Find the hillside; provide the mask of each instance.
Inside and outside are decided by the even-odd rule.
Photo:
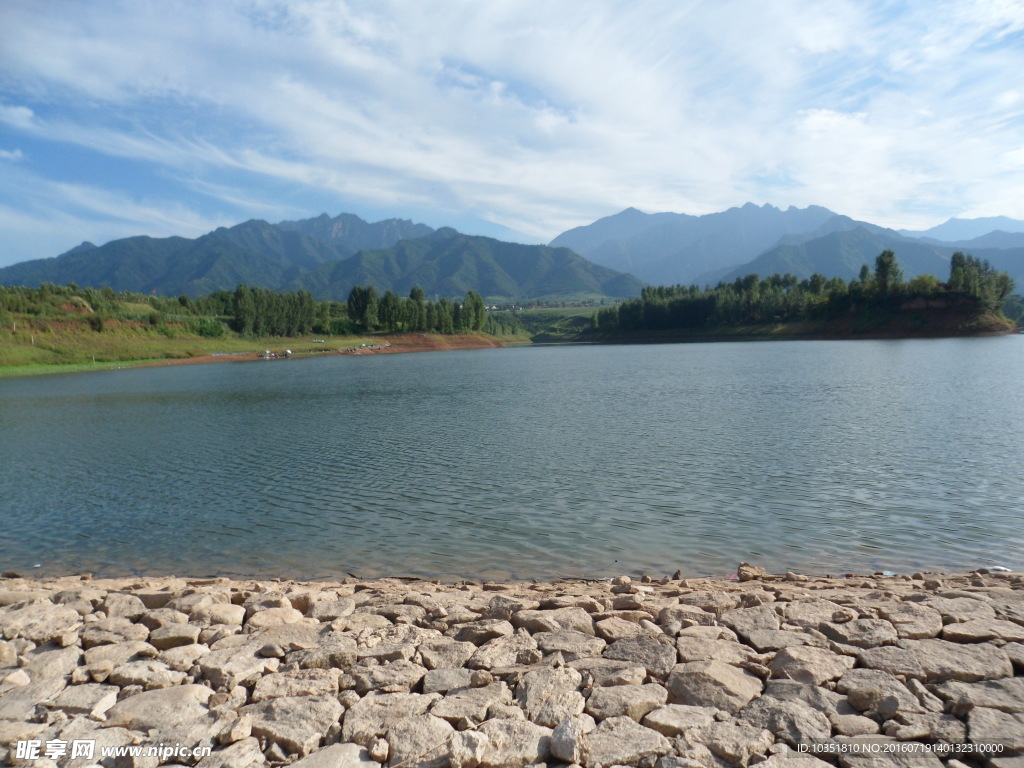
[[[815,230],[835,216],[830,210],[816,206],[800,209],[792,207],[784,211],[770,205],[759,206],[749,203],[744,206],[702,216],[671,213],[645,214],[632,208],[582,227],[566,231],[551,241],[551,245],[569,247],[594,262],[613,269],[627,271],[652,284],[690,283],[706,272],[735,266],[751,260],[786,236]]]
[[[371,224],[349,213],[333,218],[326,216],[274,225],[257,219],[191,239],[136,237],[114,241],[98,247],[87,242],[55,258],[24,262],[0,270],[0,284],[34,286],[46,282],[166,295],[198,296],[221,290],[232,290],[240,283],[276,290],[307,290],[320,299],[344,300],[354,284],[373,285],[382,293],[390,289],[404,295],[417,284],[429,295],[455,297],[473,290],[494,301],[548,298],[626,298],[638,295],[642,284],[637,279],[589,262],[567,249],[506,243],[488,238],[466,236],[447,228],[435,233],[429,226],[395,218]]]

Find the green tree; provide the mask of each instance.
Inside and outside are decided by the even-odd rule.
[[[876,258],[874,275],[875,287],[880,294],[887,294],[895,292],[903,283],[903,271],[899,266],[893,251],[885,250]]]
[[[400,299],[398,295],[389,289],[384,295],[380,302],[378,315],[380,324],[389,332],[393,332],[397,330],[402,319],[401,314],[402,307]]]
[[[367,331],[371,331],[378,325],[378,295],[375,287],[371,285],[367,287],[359,286],[354,286],[349,294],[347,302],[349,316],[353,323]]]

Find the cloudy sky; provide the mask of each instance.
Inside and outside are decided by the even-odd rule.
[[[708,213],[749,202],[787,207],[814,204],[889,227],[926,228],[953,216],[1024,216],[1024,5],[1018,0],[883,1],[747,0],[668,1],[558,0],[193,1],[189,0],[3,0],[0,4],[0,265],[55,255],[85,240],[100,243],[134,234],[191,236],[251,218],[277,221],[350,211],[369,220],[397,217],[525,242],[546,242],[562,231],[632,206],[650,212]]]

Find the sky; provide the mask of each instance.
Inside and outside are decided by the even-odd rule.
[[[704,214],[751,202],[781,207],[817,205],[886,227],[924,229],[952,217],[1024,216],[1024,4],[1018,0],[885,1],[747,0],[614,0],[326,0],[159,0],[3,0],[0,4],[0,265],[56,255],[86,240],[99,244],[133,235],[192,237],[253,218],[274,222],[347,212],[371,221],[395,217],[521,242],[547,242],[563,231],[626,209]]]

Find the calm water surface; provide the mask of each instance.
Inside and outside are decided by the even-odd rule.
[[[0,568],[39,573],[66,572],[253,575],[303,578],[386,575],[506,577],[603,577],[623,572],[725,574],[745,559],[778,571],[825,572],[970,568],[994,564],[1024,570],[1024,336],[991,339],[550,347],[139,369],[0,381]]]

